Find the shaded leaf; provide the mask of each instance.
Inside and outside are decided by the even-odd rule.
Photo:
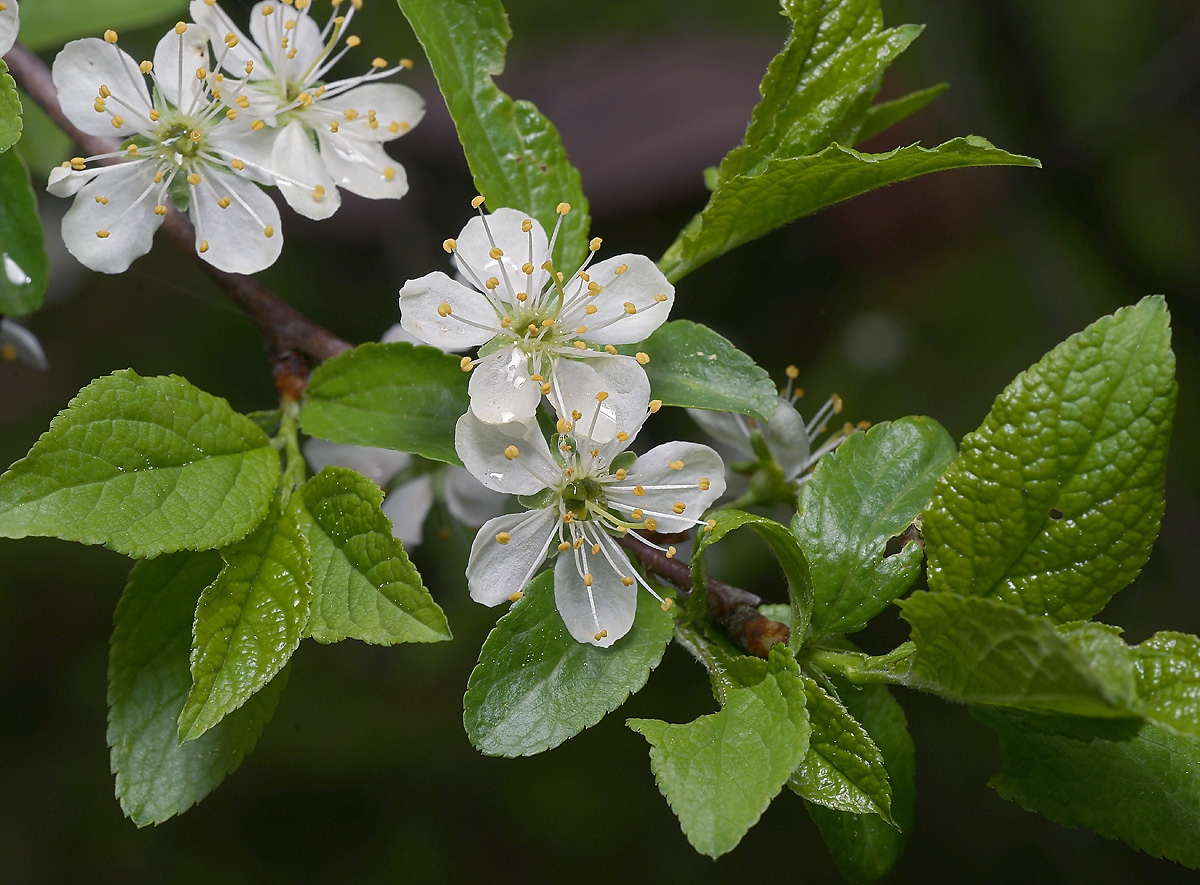
[[[22,121],[22,107],[15,82],[8,70],[7,64],[0,58],[0,152],[8,151],[20,138],[23,126]]]
[[[37,50],[61,48],[64,43],[74,38],[99,35],[106,29],[130,29],[167,21],[173,22],[187,12],[187,0],[91,0],[81,3],[76,0],[33,0],[21,4],[20,40],[29,48]]]
[[[43,230],[29,176],[20,156],[13,150],[0,155],[0,314],[11,316],[28,315],[41,307],[47,285],[48,265]]]

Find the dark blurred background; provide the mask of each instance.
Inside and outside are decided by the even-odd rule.
[[[787,363],[798,365],[810,410],[836,390],[853,421],[930,414],[958,438],[976,427],[1005,383],[1069,334],[1147,293],[1165,293],[1172,312],[1181,391],[1162,534],[1147,568],[1101,615],[1137,643],[1161,628],[1200,632],[1200,600],[1187,570],[1194,559],[1200,468],[1196,457],[1200,256],[1200,65],[1200,5],[1194,0],[985,0],[969,4],[888,0],[887,23],[926,22],[928,30],[888,72],[882,98],[948,80],[953,88],[931,107],[864,146],[870,151],[976,133],[1011,151],[1040,157],[1046,168],[947,171],[884,190],[807,219],[709,264],[681,283],[674,315],[712,324],[780,378]],[[431,647],[301,646],[287,690],[255,753],[203,804],[157,828],[136,831],[114,801],[105,737],[105,681],[111,616],[130,563],[109,551],[42,539],[0,542],[0,877],[4,881],[232,882],[421,880],[490,881],[837,881],[835,870],[799,800],[785,791],[735,851],[715,862],[694,854],[653,782],[644,740],[622,725],[629,715],[687,721],[714,708],[702,671],[674,647],[643,692],[602,723],[552,753],[513,762],[480,757],[461,731],[461,694],[480,645],[497,614],[466,599],[461,538],[432,528],[413,556],[451,621],[457,640]],[[700,174],[740,140],[766,64],[782,43],[786,26],[772,1],[624,0],[594,4],[509,0],[515,35],[501,87],[535,102],[555,122],[582,177],[607,254],[630,250],[657,257],[706,198]],[[0,363],[0,462],[17,460],[82,385],[117,368],[180,374],[245,411],[273,406],[273,388],[257,331],[164,239],[127,274],[111,278],[86,272],[63,252],[56,228],[68,202],[46,197],[44,207],[54,266],[48,305],[25,323],[43,339],[51,371]],[[419,60],[407,81],[428,97],[428,117],[392,150],[408,171],[412,192],[397,204],[348,199],[335,219],[318,224],[287,216],[283,259],[262,277],[297,307],[353,342],[377,338],[396,318],[396,291],[405,280],[445,266],[439,243],[465,223],[474,189],[428,67],[394,5],[376,0],[362,12],[363,52]],[[918,817],[907,852],[889,882],[1195,882],[1194,874],[1080,830],[1068,830],[999,799],[985,784],[1000,762],[995,739],[960,707],[901,692],[917,748]],[[779,601],[783,582],[770,564],[732,552],[739,582]],[[902,623],[890,613],[859,638],[879,652],[905,637]],[[38,176],[72,152],[45,139],[26,153]],[[149,51],[162,29],[122,34],[122,47]],[[657,431],[696,434],[683,416],[666,416]]]

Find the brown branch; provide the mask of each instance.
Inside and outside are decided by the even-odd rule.
[[[750,653],[759,657],[767,657],[770,646],[780,642],[786,643],[790,635],[789,626],[765,617],[757,609],[764,601],[755,594],[709,577],[705,582],[707,587],[706,604],[709,619],[726,631],[731,638]],[[625,535],[619,542],[646,568],[685,591],[694,590],[689,567],[684,563]]]
[[[297,311],[253,276],[224,272],[201,260],[196,251],[194,227],[186,216],[170,206],[162,227],[180,249],[198,261],[201,267],[226,293],[236,306],[258,326],[273,364],[276,385],[282,398],[295,400],[302,391],[311,364],[336,356],[353,346]],[[91,135],[76,128],[62,112],[50,70],[37,55],[18,42],[4,58],[15,80],[75,142],[86,155],[100,155],[121,149],[118,140],[110,137]]]

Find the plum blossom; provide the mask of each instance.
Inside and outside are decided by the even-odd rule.
[[[26,328],[4,317],[0,317],[0,361],[19,361],[36,369],[47,370],[49,365],[38,338]]]
[[[410,60],[391,67],[376,57],[366,73],[326,83],[327,72],[361,39],[346,32],[362,0],[345,3],[345,13],[332,15],[322,28],[312,19],[310,0],[263,0],[251,8],[248,39],[214,0],[191,0],[190,11],[194,21],[208,29],[221,58],[225,87],[236,86],[236,105],[280,130],[270,159],[281,191],[292,209],[310,218],[319,219],[332,215],[340,205],[339,187],[370,199],[399,198],[409,190],[404,169],[385,153],[382,143],[401,137],[421,120],[425,102],[413,89],[400,85],[375,82],[413,65]],[[344,0],[334,0],[333,12],[337,14]]]
[[[592,391],[592,410],[571,421],[560,412],[552,448],[533,420],[488,425],[469,411],[456,423],[456,450],[466,466],[486,487],[507,494],[532,496],[542,506],[488,520],[476,536],[466,569],[471,598],[491,606],[519,596],[554,548],[555,602],[568,630],[576,640],[607,648],[627,633],[633,624],[638,583],[669,609],[671,600],[662,600],[632,565],[617,540],[624,535],[673,556],[676,548],[660,546],[631,528],[669,533],[709,524],[700,517],[725,488],[724,467],[718,455],[706,446],[681,441],[659,445],[631,463],[623,454],[651,410],[643,399],[639,414],[628,408],[617,414],[617,431],[608,442],[598,443],[587,434],[598,422],[606,391]]]
[[[468,388],[472,413],[481,421],[494,424],[532,419],[543,394],[569,398],[571,390],[604,389],[612,397],[604,410],[615,413],[649,397],[649,384],[642,366],[649,361],[648,355],[618,356],[615,345],[640,343],[666,320],[674,299],[674,289],[648,257],[625,253],[591,265],[602,240],[592,239],[586,261],[568,278],[554,269],[552,254],[562,218],[571,208],[562,202],[554,233],[549,239],[538,221],[515,209],[504,208],[472,218],[457,237],[443,242],[469,286],[438,271],[406,283],[400,293],[401,325],[422,341],[446,349],[463,349],[487,344],[476,361],[463,357],[463,370],[472,372]],[[599,433],[611,425],[610,414],[601,419]],[[478,210],[484,199],[477,196],[472,205]]]
[[[220,78],[210,67],[206,31],[180,21],[158,44],[152,61],[137,63],[116,45],[117,33],[70,42],[56,57],[52,73],[64,114],[80,129],[93,135],[114,135],[129,140],[127,148],[94,157],[77,157],[52,172],[48,189],[57,196],[75,196],[75,202],[63,218],[62,231],[67,249],[88,268],[109,273],[119,273],[151,248],[153,235],[167,211],[168,199],[188,211],[196,232],[195,247],[201,258],[223,271],[249,273],[265,269],[277,259],[282,245],[278,209],[255,182],[272,183],[270,157],[275,134],[261,121],[219,103]],[[123,160],[113,165],[93,166],[96,160]]]
[[[19,5],[17,0],[3,0],[0,4],[0,55],[4,55],[11,49],[15,42],[19,27]]]

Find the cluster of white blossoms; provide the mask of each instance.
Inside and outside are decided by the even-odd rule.
[[[569,277],[555,268],[552,256],[561,221],[571,207],[563,203],[552,237],[526,213],[505,207],[472,219],[458,237],[445,242],[465,283],[438,272],[407,283],[400,292],[401,325],[420,340],[447,349],[481,348],[479,358],[462,357],[462,368],[470,373],[470,408],[456,424],[456,450],[467,470],[488,489],[520,497],[527,511],[495,517],[483,525],[472,547],[466,574],[471,598],[490,606],[517,599],[550,555],[554,555],[555,602],[573,638],[606,648],[627,633],[633,624],[639,585],[669,608],[630,562],[622,543],[648,546],[674,557],[676,548],[658,543],[641,531],[670,534],[713,525],[702,516],[725,489],[724,465],[711,447],[683,442],[664,444],[637,458],[627,451],[646,419],[663,404],[650,398],[646,353],[619,355],[615,345],[641,342],[666,320],[675,294],[669,282],[646,256],[626,254],[592,264],[602,241],[593,238],[586,261]],[[555,432],[548,442],[535,417],[544,396],[556,415]]]
[[[148,250],[170,203],[187,210],[196,231],[195,250],[206,262],[228,272],[252,273],[270,266],[281,253],[279,209],[259,185],[277,186],[292,209],[312,219],[328,218],[340,205],[338,186],[368,198],[398,198],[408,190],[403,168],[390,161],[381,144],[407,132],[423,117],[423,100],[407,86],[374,82],[412,65],[406,60],[393,67],[377,57],[365,73],[340,81],[324,81],[331,67],[361,41],[346,31],[362,0],[333,0],[333,14],[323,27],[312,20],[309,0],[263,0],[251,9],[249,40],[211,0],[193,0],[190,10],[195,23],[180,22],[158,43],[153,59],[138,63],[118,47],[116,32],[68,43],[53,63],[53,78],[64,114],[84,133],[122,137],[122,150],[90,157],[75,157],[51,174],[48,190],[58,196],[76,196],[61,225],[66,248],[88,268],[118,274]]]

